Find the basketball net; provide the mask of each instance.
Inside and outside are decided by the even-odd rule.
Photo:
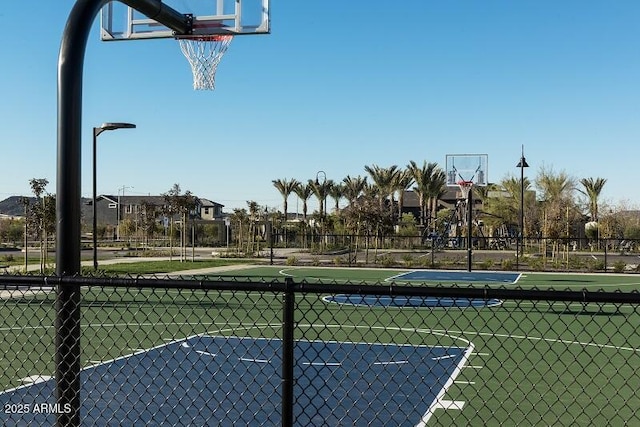
[[[195,90],[213,90],[215,87],[215,74],[219,63],[226,51],[233,37],[232,35],[212,35],[208,36],[184,36],[178,37],[181,50],[189,62],[192,69],[193,77],[193,86]]]
[[[473,181],[468,181],[462,180],[457,182],[458,187],[459,187],[462,194],[464,200],[468,200],[468,196],[473,186]]]

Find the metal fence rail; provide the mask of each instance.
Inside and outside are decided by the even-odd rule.
[[[82,342],[81,371],[67,374],[80,376],[79,409],[83,425],[297,425],[640,425],[640,380],[639,293],[536,290],[509,287],[433,286],[402,286],[391,283],[313,283],[284,280],[192,280],[188,279],[12,276],[1,275],[0,399],[2,425],[54,425],[58,413],[77,410],[57,403],[55,390],[56,294],[61,287],[82,285],[80,335],[72,338]]]

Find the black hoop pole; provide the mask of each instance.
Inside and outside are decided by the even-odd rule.
[[[94,20],[100,9],[110,0],[77,0],[70,13],[63,33],[58,61],[58,102],[56,207],[57,227],[56,273],[58,277],[80,275],[81,171],[82,94],[83,66],[87,40]],[[56,403],[56,426],[61,427],[79,427],[81,423],[80,416],[80,318],[80,284],[67,284],[59,283],[56,287],[55,353]],[[128,0],[122,2],[180,33],[190,32],[190,25],[182,14],[166,6],[159,0]]]

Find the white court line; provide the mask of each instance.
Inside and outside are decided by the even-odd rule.
[[[342,364],[343,363],[335,362],[304,362],[303,365],[310,366],[341,366]]]
[[[269,363],[269,361],[268,359],[264,359],[246,358],[239,358],[239,360],[244,362],[263,363]]]
[[[218,356],[217,355],[217,353],[212,353],[204,351],[198,350],[196,350],[196,353],[203,355],[214,357]]]
[[[372,365],[396,365],[409,363],[409,362],[405,360],[406,361],[397,361],[379,362],[373,362]]]
[[[444,356],[437,357],[433,357],[430,359],[434,361],[448,359],[457,357],[454,355],[446,355]]]
[[[472,342],[467,340],[468,345],[456,367],[449,377],[444,385],[440,390],[428,409],[419,422],[415,427],[426,427],[431,417],[433,416],[436,409],[462,409],[465,403],[464,401],[449,401],[444,399],[444,396],[450,387],[454,384],[455,380],[462,371],[470,356],[474,349],[474,346]]]

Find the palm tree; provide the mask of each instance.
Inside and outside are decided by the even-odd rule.
[[[361,194],[366,186],[367,182],[366,177],[356,176],[358,177],[352,177],[348,175],[342,180],[343,192],[343,196],[348,200],[349,204],[353,204]]]
[[[249,232],[247,238],[247,254],[252,254],[258,251],[257,228],[257,222],[260,218],[260,207],[256,201],[246,201],[247,205],[249,214]]]
[[[329,190],[333,184],[333,180],[328,180],[321,182],[317,180],[312,180],[308,180],[308,184],[311,188],[312,193],[315,195],[318,200],[319,204],[319,213],[321,218],[324,218],[325,208],[324,204],[329,191]]]
[[[343,184],[339,183],[333,183],[329,189],[328,194],[328,195],[334,200],[335,204],[334,206],[336,214],[339,210],[339,202],[342,197],[344,192],[344,188]]]
[[[580,180],[580,182],[584,188],[584,192],[580,191],[589,198],[589,209],[591,220],[597,222],[598,220],[598,200],[603,188],[607,181],[606,179],[602,178],[584,178]]]
[[[303,230],[303,247],[306,248],[307,246],[307,235],[306,230],[307,224],[308,204],[308,200],[313,193],[311,183],[303,184],[300,181],[293,191],[302,201],[303,220],[302,224]]]
[[[303,203],[302,209],[303,211],[303,220],[306,224],[308,208],[308,200],[311,196],[313,194],[312,187],[310,183],[304,184],[299,181],[293,191]]]
[[[445,195],[447,190],[446,183],[446,174],[440,167],[436,166],[432,171],[431,178],[430,182],[428,186],[428,203],[430,207],[430,218],[435,218],[437,213],[438,201]]]
[[[437,163],[427,163],[425,160],[420,168],[415,161],[411,161],[407,167],[410,172],[415,184],[413,191],[419,196],[420,212],[420,225],[423,227],[427,226],[427,219],[428,203],[429,199],[435,195],[435,188],[436,188],[432,182],[434,173],[438,170]]]
[[[542,230],[544,236],[552,239],[553,244],[552,255],[554,258],[558,250],[561,239],[569,237],[569,213],[575,213],[573,194],[575,187],[575,181],[564,172],[555,173],[552,169],[543,167],[536,178],[536,187],[540,190],[543,209]]]
[[[288,197],[295,189],[300,183],[298,180],[294,179],[288,180],[286,178],[282,179],[273,180],[272,182],[275,188],[279,191],[283,198],[283,209],[285,224],[288,219]]]
[[[398,192],[398,219],[402,218],[402,213],[404,202],[404,195],[406,190],[413,184],[414,180],[410,170],[406,169],[396,174],[392,183],[392,187],[393,191]]]
[[[382,206],[385,198],[389,195],[391,208],[393,209],[394,195],[395,190],[393,187],[393,183],[400,171],[397,165],[395,165],[385,168],[374,165],[370,166],[366,165],[364,170],[369,174],[375,185],[379,188],[379,192],[381,196],[379,200],[381,206]]]

